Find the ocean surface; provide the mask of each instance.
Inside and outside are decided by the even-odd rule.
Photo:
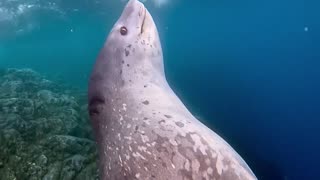
[[[320,1],[310,0],[273,0],[265,1],[245,0],[241,1],[225,0],[206,0],[202,1],[180,0],[146,0],[145,4],[153,16],[159,31],[163,49],[167,79],[174,90],[190,110],[195,115],[204,123],[223,137],[245,160],[260,180],[319,180],[320,142]],[[15,68],[19,69],[28,68],[55,82],[67,84],[80,90],[85,94],[89,75],[96,58],[111,28],[120,15],[126,1],[113,0],[0,0],[0,69]]]

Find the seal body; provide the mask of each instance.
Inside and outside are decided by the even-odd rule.
[[[188,110],[172,90],[166,80],[164,71],[161,45],[156,27],[150,14],[143,4],[136,0],[130,0],[126,6],[121,16],[112,29],[104,46],[97,60],[90,78],[88,95],[89,99],[89,112],[99,150],[99,162],[100,178],[104,180],[123,179],[139,179],[180,180],[188,179],[243,180],[252,180],[256,178],[245,162],[225,141],[195,118]]]

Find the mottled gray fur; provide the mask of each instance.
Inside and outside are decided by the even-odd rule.
[[[92,72],[89,87],[89,111],[96,138],[99,147],[100,175],[102,180],[125,179],[189,180],[194,179],[237,180],[252,180],[257,179],[242,158],[219,136],[196,119],[186,108],[169,86],[165,78],[161,45],[156,27],[150,14],[142,4],[136,0],[130,0],[119,19],[111,31]],[[123,35],[119,30],[125,26],[127,33]]]

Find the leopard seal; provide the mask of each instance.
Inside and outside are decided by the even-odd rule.
[[[97,59],[90,77],[88,93],[88,108],[98,147],[99,155],[99,171],[101,180],[127,179],[190,180],[206,179],[225,180],[255,180],[255,176],[242,158],[224,140],[194,117],[172,90],[166,80],[163,62],[162,48],[156,26],[150,14],[143,4],[136,0],[130,0],[127,4],[120,17],[113,27]]]

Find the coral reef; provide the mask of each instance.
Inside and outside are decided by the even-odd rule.
[[[0,180],[22,180],[26,179],[35,180],[41,179],[46,180],[91,180],[98,179],[96,163],[97,157],[96,149],[88,119],[86,107],[86,94],[70,90],[65,86],[53,82],[46,79],[39,74],[30,69],[6,69],[0,71]]]

